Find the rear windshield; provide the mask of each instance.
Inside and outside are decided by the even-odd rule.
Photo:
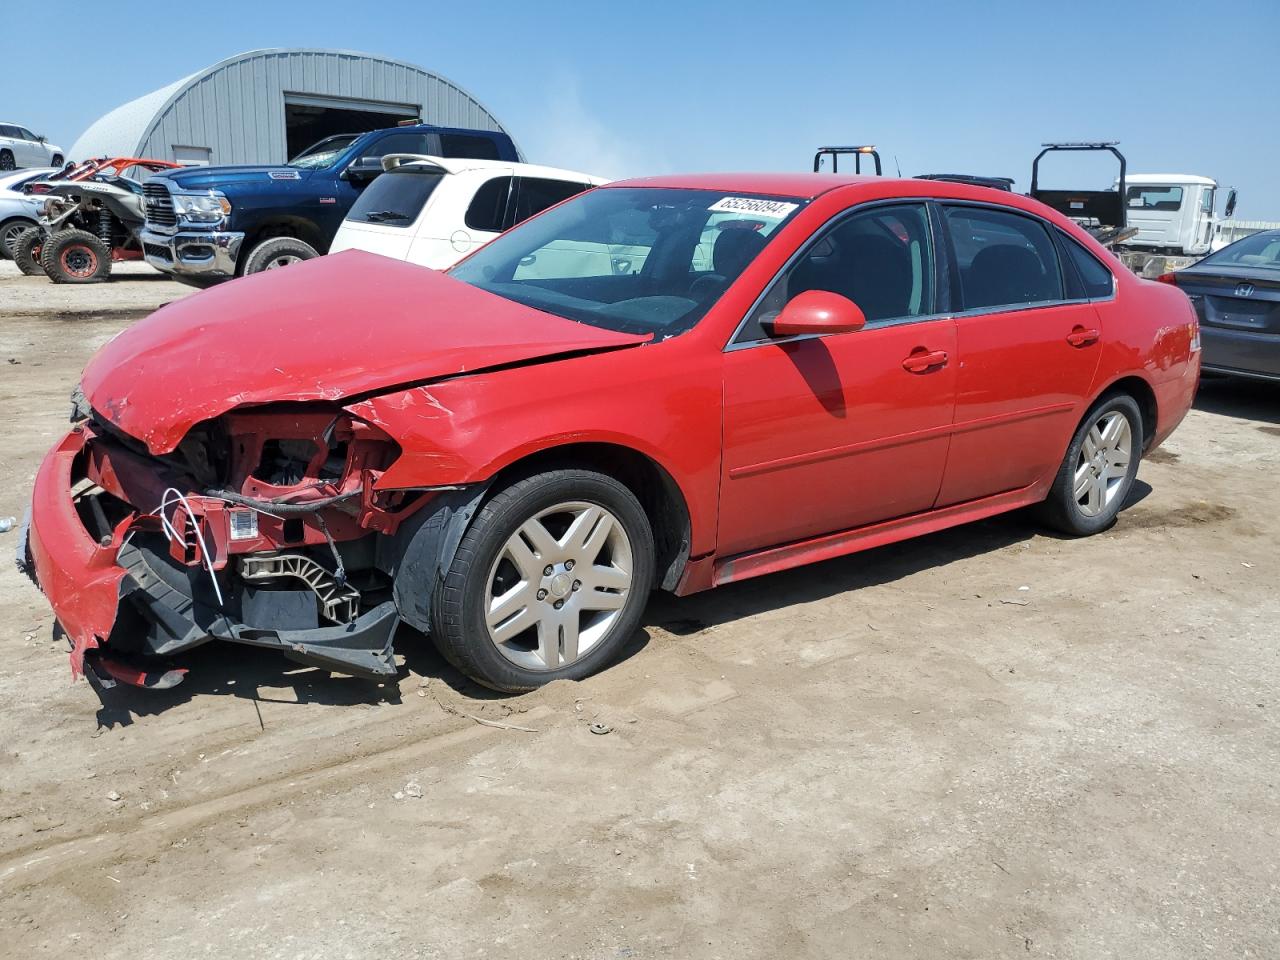
[[[1243,238],[1218,252],[1210,255],[1201,260],[1196,266],[1208,265],[1261,268],[1270,271],[1280,271],[1280,232],[1270,231]]]
[[[437,168],[409,165],[404,165],[382,174],[372,181],[355,202],[345,219],[352,222],[373,223],[406,228],[416,220],[427,200],[444,176]]]
[[[1183,195],[1183,188],[1175,186],[1130,186],[1126,192],[1127,205],[1130,209],[1164,211],[1176,211],[1180,209]]]

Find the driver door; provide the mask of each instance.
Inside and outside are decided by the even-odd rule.
[[[723,452],[717,553],[730,556],[929,510],[938,496],[946,462],[955,407],[956,331],[953,319],[936,314],[934,244],[927,209],[921,203],[893,203],[855,210],[827,226],[774,282],[726,350],[723,391]],[[762,325],[798,293],[817,288],[847,296],[863,310],[868,325],[854,333],[784,339],[769,338]]]

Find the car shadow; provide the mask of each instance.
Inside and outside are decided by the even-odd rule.
[[[927,569],[945,566],[965,559],[1003,549],[1038,536],[1058,536],[1040,526],[1024,511],[1017,511],[970,524],[747,581],[682,598],[667,594],[655,594],[646,612],[645,623],[677,635],[687,635],[731,621],[769,611],[825,600],[838,594],[893,582]]]
[[[141,689],[121,682],[110,689],[90,683],[101,704],[95,715],[99,728],[128,727],[138,718],[162,714],[202,696],[238,697],[255,703],[314,704],[337,707],[403,703],[402,684],[413,689],[415,679],[443,682],[455,692],[473,701],[504,699],[514,696],[479,685],[455,669],[438,653],[429,637],[403,623],[395,636],[395,650],[403,659],[396,677],[378,681],[344,675],[291,662],[280,653],[269,649],[214,641],[167,660],[168,668],[187,668],[183,682],[167,690]],[[641,629],[627,641],[619,660],[636,656],[649,642],[648,632]]]
[[[1280,425],[1280,382],[1273,382],[1231,377],[1215,377],[1206,375],[1201,382],[1193,405],[1195,409],[1209,413],[1249,420],[1261,421],[1273,425]]]

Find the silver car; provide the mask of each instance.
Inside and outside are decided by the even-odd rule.
[[[56,167],[40,167],[13,172],[0,173],[0,259],[12,259],[11,247],[18,234],[29,227],[36,227],[43,199],[26,195],[22,191],[23,185],[58,171]]]
[[[48,143],[44,137],[34,134],[28,129],[19,125],[0,121],[0,172],[24,168],[54,166],[61,167],[66,156],[61,147]]]

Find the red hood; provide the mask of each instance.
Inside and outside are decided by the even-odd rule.
[[[142,440],[156,454],[172,451],[192,426],[239,406],[281,401],[335,400],[406,384],[565,353],[643,343],[648,337],[613,332],[570,321],[500,298],[429,269],[357,251],[351,251],[237,280],[165,306],[115,337],[93,357],[83,373],[82,388],[93,408],[123,431]]]

